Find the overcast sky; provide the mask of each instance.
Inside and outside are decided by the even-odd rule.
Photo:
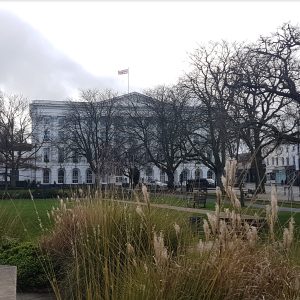
[[[148,2],[144,1],[76,2],[69,1],[37,2],[0,2],[0,89],[6,92],[22,94],[31,99],[47,99],[62,100],[76,95],[78,89],[95,88],[109,88],[117,90],[120,94],[127,92],[127,75],[118,76],[116,71],[130,67],[130,91],[141,91],[147,88],[152,88],[159,84],[173,84],[188,68],[188,54],[200,44],[223,39],[231,41],[255,41],[261,34],[265,35],[275,31],[282,24],[289,21],[293,24],[299,24],[300,2],[292,1],[226,1],[167,1],[163,2],[157,1]]]

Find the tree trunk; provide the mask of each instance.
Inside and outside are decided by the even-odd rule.
[[[220,170],[215,170],[216,182],[216,186],[221,187],[219,188],[223,191],[224,189],[223,184],[221,179],[223,174],[223,169],[218,169]]]
[[[261,157],[261,153],[259,150],[256,154],[254,161],[253,159],[252,167],[254,171],[255,180],[255,184],[256,192],[259,193],[265,193],[265,168],[263,162],[263,158]]]
[[[174,190],[174,172],[170,171],[165,172],[167,173],[168,179],[168,189],[172,190],[173,188]]]
[[[5,167],[5,176],[4,174],[5,182],[5,191],[7,191],[8,187],[8,167],[6,162]]]
[[[16,187],[17,175],[18,170],[14,168],[11,169],[10,184],[12,188],[15,188]]]
[[[97,188],[101,188],[101,175],[99,171],[100,170],[96,170],[95,175],[95,184]]]

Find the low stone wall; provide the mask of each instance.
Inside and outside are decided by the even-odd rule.
[[[15,266],[0,265],[0,300],[16,300],[16,292],[17,272],[17,267]]]

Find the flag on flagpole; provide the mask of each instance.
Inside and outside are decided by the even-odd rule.
[[[128,67],[127,69],[119,70],[118,71],[118,75],[121,75],[128,74],[129,70]]]

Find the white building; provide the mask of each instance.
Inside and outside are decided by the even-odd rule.
[[[36,165],[38,168],[34,170],[30,170],[31,179],[43,185],[54,184],[89,184],[94,183],[95,178],[91,171],[85,157],[76,157],[65,159],[63,151],[59,149],[54,141],[64,136],[60,131],[61,124],[68,112],[68,102],[63,101],[36,100],[31,103],[30,112],[33,124],[36,147],[40,147],[38,141],[45,140],[36,155]],[[184,185],[187,179],[210,178],[214,179],[214,173],[202,164],[195,164],[193,161],[179,166],[175,173],[175,184],[179,185],[181,181]],[[167,182],[167,175],[162,172],[155,165],[148,164],[144,169],[140,170],[140,180],[146,182],[151,180],[155,180],[163,182]],[[115,173],[102,177],[102,182],[109,183],[120,183],[120,178],[115,176]],[[138,93],[130,93],[129,95],[138,95]],[[128,181],[126,178],[122,181]],[[182,175],[180,181],[180,173]]]
[[[297,180],[297,175],[299,171],[299,152],[298,145],[283,144],[278,147],[265,159],[266,168],[267,182],[271,182],[279,184],[285,183],[286,184],[290,184],[288,183],[294,184]]]

